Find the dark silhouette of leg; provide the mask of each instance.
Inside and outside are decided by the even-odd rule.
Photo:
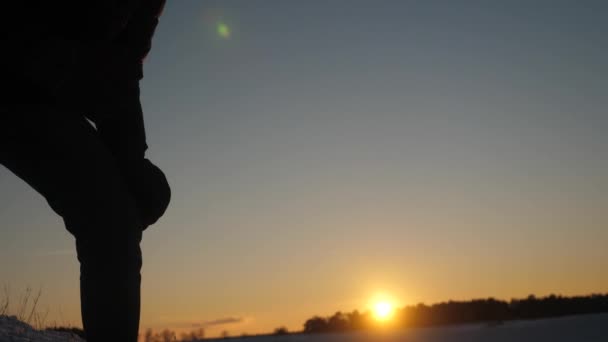
[[[26,105],[0,108],[0,162],[44,196],[54,211],[61,215],[69,232],[75,236],[80,270],[82,319],[88,342],[107,341],[137,342],[140,308],[140,271],[142,263],[140,246],[142,226],[137,215],[134,200],[127,187],[115,160],[100,139],[94,127],[82,116],[63,114],[49,105]]]

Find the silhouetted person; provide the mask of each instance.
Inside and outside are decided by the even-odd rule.
[[[0,27],[2,50],[0,61],[2,88],[0,95],[0,162],[44,196],[53,210],[63,218],[66,228],[75,238],[80,271],[82,321],[88,342],[137,341],[140,310],[140,271],[142,264],[140,245],[143,230],[162,216],[169,203],[170,189],[163,173],[144,157],[147,148],[141,107],[139,99],[139,82],[143,76],[142,61],[149,51],[152,37],[165,0],[71,0],[30,2],[14,1],[3,4],[3,17]]]

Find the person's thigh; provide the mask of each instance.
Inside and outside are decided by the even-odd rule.
[[[50,106],[28,105],[10,108],[0,108],[0,162],[44,196],[54,211],[64,219],[67,229],[79,239],[101,239],[106,241],[118,238],[122,241],[124,236],[141,238],[141,225],[137,216],[134,201],[126,186],[117,164],[112,155],[99,138],[95,129],[83,116],[62,114]]]

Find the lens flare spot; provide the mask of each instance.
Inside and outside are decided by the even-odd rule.
[[[225,23],[223,22],[218,22],[216,29],[217,33],[218,36],[223,39],[230,39],[231,35],[231,30],[229,26]]]

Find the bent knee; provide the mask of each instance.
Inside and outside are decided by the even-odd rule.
[[[146,227],[155,223],[163,216],[169,205],[171,198],[171,189],[164,173],[155,165],[145,158],[139,177],[133,177],[129,182],[135,198],[138,211],[142,224]]]

